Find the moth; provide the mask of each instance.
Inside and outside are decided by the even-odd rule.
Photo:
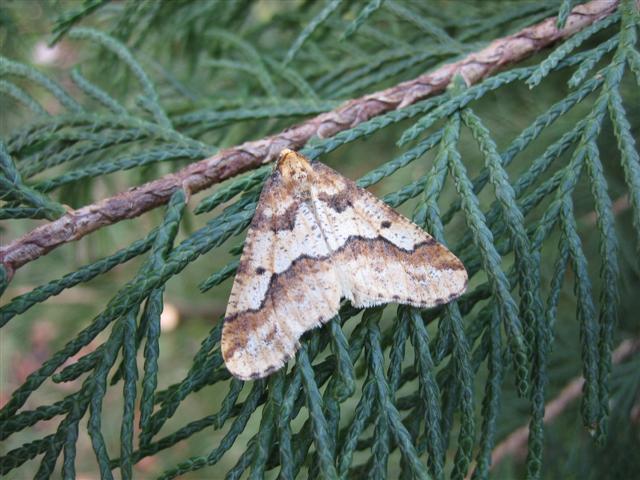
[[[273,172],[263,187],[254,217],[250,225],[225,315],[221,344],[223,358],[228,369],[234,376],[244,380],[264,377],[281,368],[295,353],[303,333],[321,325],[337,314],[341,298],[347,298],[355,307],[367,307],[392,302],[424,308],[437,306],[452,301],[463,293],[467,284],[467,273],[461,261],[422,229],[362,188],[332,169],[318,162],[311,162],[299,153],[285,148],[280,154]]]

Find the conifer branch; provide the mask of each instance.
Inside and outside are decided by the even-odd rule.
[[[0,261],[8,281],[18,268],[44,255],[61,245],[77,240],[102,227],[135,217],[167,203],[177,189],[182,188],[192,193],[198,192],[224,180],[273,160],[283,148],[299,149],[312,137],[328,138],[384,113],[411,105],[428,97],[443,92],[455,75],[461,75],[468,85],[475,84],[498,70],[518,62],[532,54],[580,31],[616,11],[619,0],[595,0],[574,8],[566,19],[564,28],[558,30],[555,16],[516,33],[496,40],[480,51],[468,55],[456,62],[444,65],[431,72],[384,90],[349,101],[334,110],[317,116],[275,135],[223,150],[210,157],[189,165],[181,170],[95,203],[67,213],[58,219],[37,228],[0,249]]]
[[[576,400],[582,396],[585,380],[583,376],[579,376],[570,380],[555,398],[546,404],[545,408],[544,423],[546,424],[550,423],[560,415]],[[495,468],[499,463],[509,456],[514,455],[524,457],[529,435],[529,427],[526,425],[517,429],[511,433],[501,442],[494,448],[492,453],[491,468]],[[636,338],[622,341],[612,354],[612,362],[614,365],[623,362],[635,354],[640,350],[640,339]]]

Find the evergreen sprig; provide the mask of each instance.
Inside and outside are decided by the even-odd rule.
[[[529,410],[528,479],[544,475],[544,410],[553,373],[550,361],[562,325],[574,316],[578,326],[572,330],[585,380],[581,411],[583,423],[605,445],[611,428],[612,356],[622,291],[621,238],[612,195],[627,195],[635,240],[640,246],[640,159],[634,137],[636,100],[626,84],[640,80],[640,56],[637,45],[638,8],[626,0],[612,13],[561,43],[553,52],[535,57],[531,65],[499,72],[468,88],[458,78],[446,93],[369,119],[330,137],[312,139],[301,151],[313,160],[374,134],[385,134],[403,150],[360,176],[358,186],[396,185],[383,199],[389,206],[413,206],[415,221],[462,258],[470,277],[469,291],[458,301],[435,310],[375,307],[361,311],[344,302],[338,315],[320,329],[304,335],[295,361],[270,377],[245,385],[226,371],[220,348],[222,318],[203,337],[185,376],[162,388],[160,316],[166,299],[166,284],[208,252],[230,251],[231,260],[199,283],[201,292],[209,291],[236,273],[242,244],[229,249],[227,241],[246,231],[271,166],[263,166],[219,186],[195,206],[189,204],[189,191],[176,190],[157,225],[147,235],[114,253],[6,301],[0,307],[0,328],[65,290],[87,283],[136,258],[143,262],[97,315],[18,386],[0,412],[0,439],[23,441],[0,456],[0,474],[6,475],[40,456],[35,478],[75,477],[80,431],[86,425],[101,478],[134,478],[135,464],[203,431],[224,430],[219,442],[164,470],[160,478],[168,479],[220,465],[232,449],[240,454],[226,478],[261,478],[270,471],[287,480],[302,476],[347,479],[361,474],[383,479],[397,463],[401,478],[489,478],[492,450],[503,434],[499,425],[506,413],[505,391],[517,392]],[[59,83],[23,63],[0,57],[0,91],[33,115],[0,144],[0,219],[54,219],[68,212],[61,204],[77,200],[68,187],[103,181],[132,169],[148,176],[159,162],[202,159],[222,148],[283,130],[297,117],[321,114],[339,106],[337,101],[412,76],[442,60],[473,50],[496,34],[556,13],[560,29],[571,15],[572,0],[495,11],[459,19],[446,4],[440,13],[428,4],[365,0],[348,5],[336,0],[244,20],[245,2],[158,2],[111,4],[92,0],[60,17],[53,30],[55,41],[68,36],[80,46],[97,45],[97,65],[115,64],[113,82],[96,81],[90,65],[69,74],[87,105]],[[569,88],[507,143],[500,139],[482,102],[500,102],[506,90],[537,86],[527,94],[535,98],[557,75]],[[178,34],[187,38],[184,60],[194,78],[186,80],[151,67],[173,61],[154,44],[172,45]],[[214,413],[192,420],[187,402],[200,390],[212,385],[224,393]],[[107,437],[106,394],[112,389],[123,392],[118,441]],[[596,216],[590,230],[597,242],[597,259],[590,256],[581,213],[584,197]],[[38,393],[48,381],[68,384],[64,398],[42,403]],[[35,84],[64,107],[54,115],[30,89]],[[111,30],[78,26],[89,18],[113,24]],[[42,434],[31,427],[59,419],[52,433]],[[191,213],[209,217],[203,227],[190,228]],[[573,303],[562,300],[565,285],[574,285]],[[10,276],[3,268],[0,287],[7,288]],[[615,184],[612,171],[619,167],[623,181]],[[390,28],[379,32],[375,22],[387,22]]]

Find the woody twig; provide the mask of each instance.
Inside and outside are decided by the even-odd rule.
[[[0,261],[10,279],[17,269],[62,245],[79,239],[105,226],[136,217],[168,202],[174,191],[182,187],[192,193],[198,192],[224,180],[273,160],[283,148],[300,149],[311,137],[327,138],[386,112],[402,108],[444,91],[454,76],[461,75],[469,85],[476,83],[500,69],[518,62],[536,52],[572,35],[616,11],[618,0],[594,0],[588,3],[575,7],[561,30],[556,28],[556,18],[552,17],[514,34],[496,40],[480,51],[470,54],[456,62],[444,65],[431,72],[381,91],[348,101],[334,110],[317,116],[275,135],[223,150],[212,156],[191,164],[179,171],[70,212],[58,219],[43,225],[0,248]]]
[[[545,405],[544,425],[552,422],[574,402],[582,395],[582,391],[585,380],[583,376],[579,376],[570,381],[560,392],[556,397]],[[494,468],[506,458],[510,456],[515,455],[523,458],[526,454],[526,447],[529,435],[529,427],[525,425],[514,431],[495,447],[492,452],[491,468]],[[624,361],[636,353],[640,348],[640,338],[623,340],[612,354],[612,364],[618,364]]]

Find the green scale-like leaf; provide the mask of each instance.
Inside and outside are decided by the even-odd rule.
[[[105,228],[113,248],[102,258],[64,263],[67,274],[58,278],[32,276],[41,284],[22,292],[23,272],[0,269],[0,291],[7,292],[0,308],[0,326],[10,333],[44,320],[42,313],[57,295],[79,288],[100,290],[101,282],[112,282],[115,293],[92,306],[93,316],[60,331],[67,335],[14,390],[0,412],[0,438],[8,444],[0,459],[0,474],[46,478],[86,476],[87,462],[101,478],[134,478],[146,474],[137,464],[152,456],[162,479],[190,476],[238,478],[486,478],[504,473],[491,463],[494,449],[515,427],[529,425],[526,463],[505,474],[530,478],[569,475],[548,442],[565,445],[568,420],[560,418],[562,432],[545,433],[545,405],[570,377],[581,373],[585,380],[581,402],[582,422],[604,450],[597,456],[571,436],[571,449],[585,468],[597,469],[615,430],[619,380],[611,353],[628,333],[626,313],[637,308],[626,287],[638,279],[626,243],[640,244],[640,172],[636,133],[640,56],[637,43],[638,10],[633,0],[624,0],[607,14],[522,65],[507,65],[471,86],[456,78],[446,92],[364,120],[333,117],[341,132],[327,138],[313,137],[300,151],[311,159],[333,163],[392,207],[413,209],[413,220],[461,258],[469,274],[469,290],[456,302],[427,311],[409,307],[355,309],[346,301],[328,324],[303,336],[296,358],[271,377],[246,384],[226,371],[220,347],[223,319],[211,317],[212,325],[179,327],[193,345],[191,364],[175,364],[168,346],[176,337],[163,331],[160,314],[176,295],[224,300],[244,247],[242,237],[253,216],[263,184],[273,167],[262,165],[190,199],[192,192],[177,189],[161,215],[149,214],[134,225],[145,228],[132,241],[116,227]],[[253,153],[252,141],[269,138],[301,121],[341,108],[342,102],[394,86],[551,16],[557,28],[572,28],[574,0],[518,5],[373,0],[272,3],[244,0],[200,2],[106,2],[97,0],[74,6],[54,23],[54,40],[81,57],[83,63],[56,80],[16,59],[0,58],[0,94],[13,130],[5,132],[0,153],[0,217],[12,240],[37,219],[52,220],[77,208],[237,145]],[[68,257],[63,249],[33,263],[32,272]],[[86,458],[84,441],[96,458]]]

